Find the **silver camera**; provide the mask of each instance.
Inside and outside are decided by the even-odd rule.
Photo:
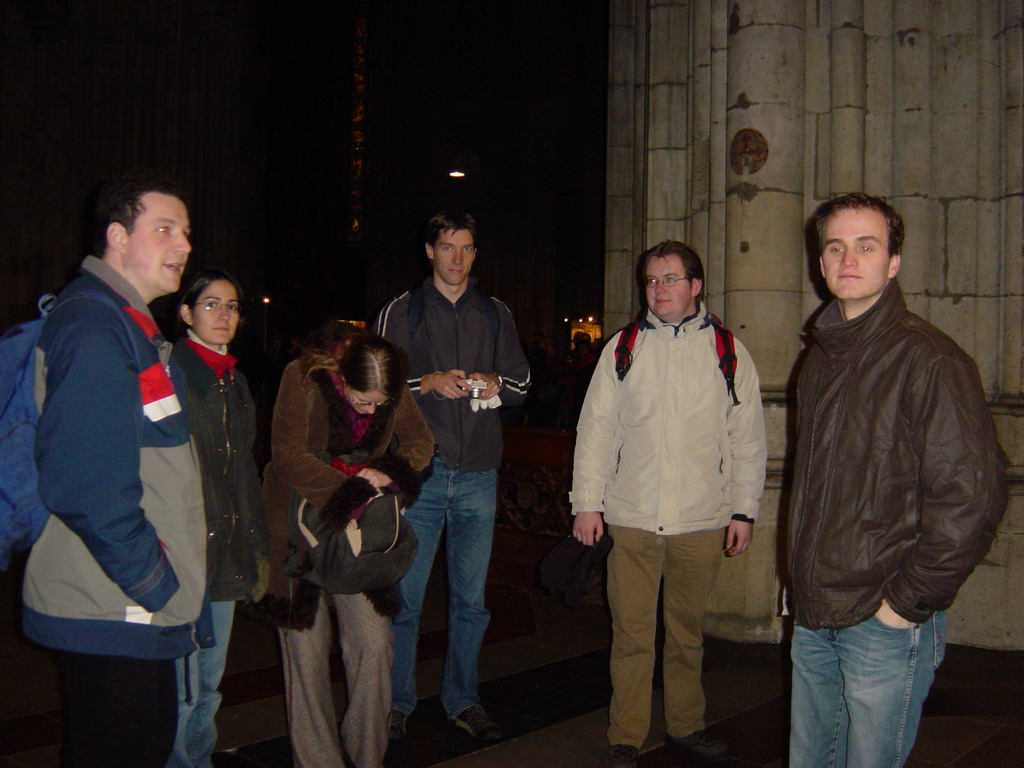
[[[467,386],[469,387],[470,397],[475,399],[479,399],[483,397],[483,395],[487,388],[487,382],[479,379],[467,380]]]

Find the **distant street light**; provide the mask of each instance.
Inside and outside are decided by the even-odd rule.
[[[269,305],[271,301],[270,297],[266,296],[263,296],[256,299],[263,304],[264,309],[262,341],[262,347],[265,354],[268,347],[269,308]]]

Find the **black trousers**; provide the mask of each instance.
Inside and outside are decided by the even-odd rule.
[[[58,651],[57,655],[62,674],[67,716],[62,768],[163,768],[172,752],[177,726],[177,690],[174,660],[149,660]]]

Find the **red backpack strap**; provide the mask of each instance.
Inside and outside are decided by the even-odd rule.
[[[735,344],[734,337],[731,331],[723,326],[720,319],[709,312],[708,317],[715,331],[716,348],[719,360],[719,367],[725,379],[728,393],[731,397],[734,405],[740,405],[735,388],[735,377],[737,365],[737,357],[735,353]]]
[[[619,335],[619,340],[615,350],[615,368],[619,381],[623,381],[632,364],[632,350],[634,346],[639,329],[639,323],[635,321],[625,326]]]

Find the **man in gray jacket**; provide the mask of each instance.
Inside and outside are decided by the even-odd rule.
[[[702,624],[706,602],[723,557],[743,554],[749,544],[765,477],[766,443],[758,376],[751,357],[737,339],[734,391],[719,368],[717,320],[703,306],[704,272],[700,258],[687,244],[667,240],[642,255],[637,270],[648,308],[640,320],[628,370],[618,370],[616,355],[622,332],[606,344],[588,390],[579,422],[570,499],[575,517],[573,536],[588,546],[602,537],[605,522],[615,542],[609,555],[607,588],[613,627],[611,658],[612,695],[606,768],[633,768],[649,729],[659,588],[664,581],[664,705],[669,745],[692,757],[709,762],[727,759],[729,748],[704,730],[704,696],[701,684]]]
[[[799,428],[789,532],[789,556],[795,626],[792,643],[793,676],[790,763],[791,768],[819,768],[824,765],[887,768],[904,765],[913,746],[923,704],[943,655],[947,609],[962,584],[989,549],[1007,502],[1006,476],[975,362],[949,337],[907,309],[898,283],[903,237],[903,219],[883,200],[856,192],[825,202],[813,217],[819,239],[821,271],[834,298],[815,322],[813,343],[800,372],[798,386]]]

